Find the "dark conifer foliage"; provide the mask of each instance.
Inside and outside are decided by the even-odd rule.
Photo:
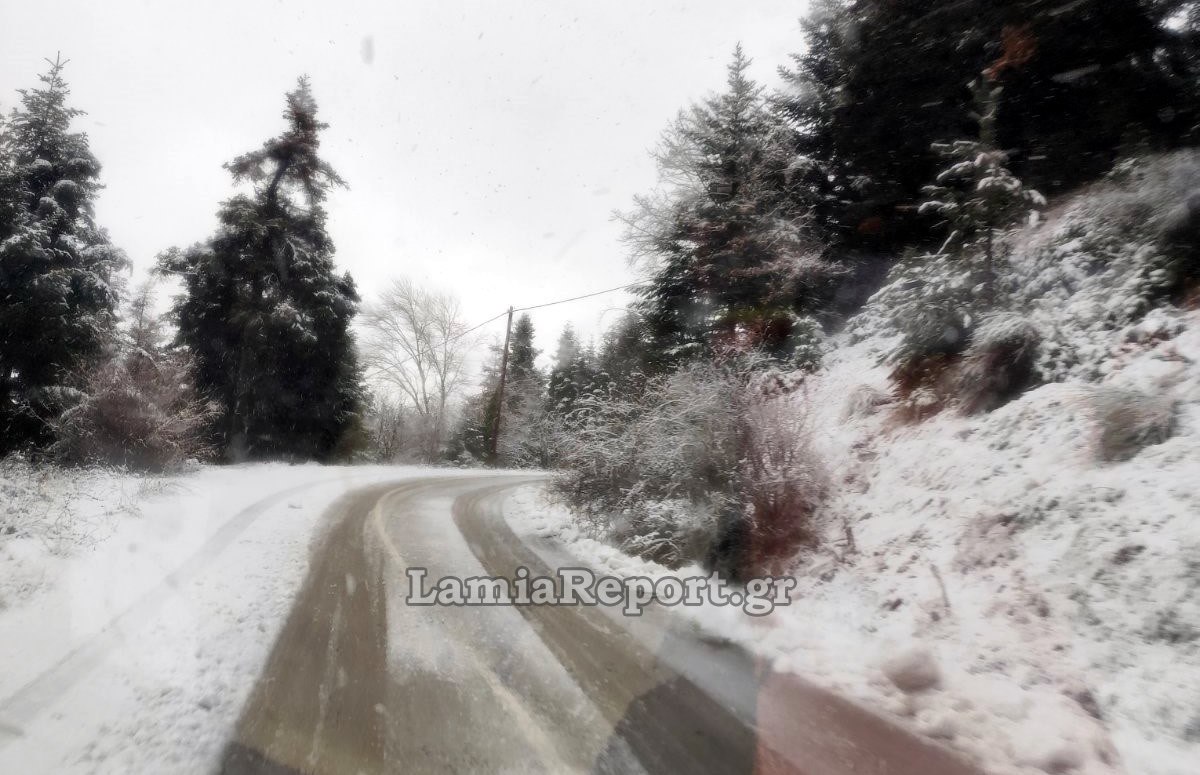
[[[472,464],[487,461],[490,453],[496,414],[498,410],[497,391],[499,381],[500,345],[493,345],[488,358],[484,363],[478,391],[466,397],[461,408],[459,418],[448,444],[447,456],[450,461],[465,464]]]
[[[159,258],[162,271],[180,276],[186,289],[173,304],[181,341],[195,354],[198,365],[197,386],[222,407],[214,439],[229,459],[277,457],[323,459],[336,452],[344,435],[356,428],[363,393],[349,325],[360,300],[349,274],[335,274],[334,247],[326,231],[323,201],[332,188],[346,184],[319,155],[319,132],[327,127],[317,119],[317,107],[306,78],[286,97],[285,132],[226,165],[236,182],[250,182],[251,193],[235,195],[221,206],[219,231],[207,242],[184,250],[172,249]]]
[[[69,88],[63,76],[64,61],[57,57],[40,77],[40,87],[20,91],[20,105],[0,128],[0,453],[28,444],[47,443],[47,422],[63,408],[69,382],[98,356],[112,333],[118,301],[118,274],[128,263],[94,219],[94,200],[100,188],[100,166],[84,133],[72,130],[73,121],[84,112],[68,105]]]
[[[536,360],[541,351],[534,346],[534,328],[531,317],[523,313],[516,321],[513,328],[508,362],[501,419],[501,434],[498,445],[499,463],[514,467],[549,466],[548,447],[545,437],[546,380],[542,370],[537,367]]]
[[[592,350],[581,345],[572,327],[568,325],[564,329],[559,339],[553,366],[547,379],[546,405],[548,413],[561,417],[569,417],[576,409],[580,400],[593,385],[596,378],[595,354]]]
[[[815,301],[837,273],[815,237],[809,203],[802,189],[809,170],[794,164],[794,155],[784,142],[783,127],[770,110],[761,87],[748,76],[749,61],[739,45],[728,68],[726,89],[683,112],[664,134],[657,155],[661,187],[651,195],[638,198],[633,213],[622,216],[633,252],[650,270],[651,280],[644,288],[640,309],[664,367],[720,349],[751,347],[782,351],[786,346],[794,313]]]
[[[534,329],[531,317],[527,314],[522,314],[516,321],[512,333],[508,363],[504,402],[507,412],[519,412],[530,393],[540,393],[543,383],[543,377],[535,362],[540,352],[534,345]]]
[[[1024,0],[1002,3],[979,0],[821,0],[805,23],[807,49],[784,74],[790,87],[777,103],[781,114],[794,122],[797,149],[830,171],[825,213],[846,246],[886,250],[931,238],[928,221],[915,212],[922,186],[935,176],[940,162],[930,150],[932,142],[971,134],[972,94],[963,86],[983,74],[1004,91],[997,123],[999,149],[1009,153],[1015,174],[1049,195],[1106,172],[1118,153],[1143,145],[1170,146],[1193,136],[1198,116],[1194,82],[1187,70],[1189,40],[1168,21],[1179,18],[1185,3],[1141,0],[1083,0],[1071,3]]]
[[[645,323],[635,312],[625,314],[605,333],[597,353],[595,374],[588,389],[590,392],[602,395],[611,392],[627,395],[636,395],[640,394],[649,375],[661,373]]]

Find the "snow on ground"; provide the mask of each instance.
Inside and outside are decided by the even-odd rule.
[[[38,470],[9,459],[0,468],[0,676],[0,772],[121,773],[207,771],[214,766],[306,572],[309,546],[322,512],[344,492],[371,483],[406,478],[421,469],[270,464],[201,469],[175,477],[139,477],[115,472]]]
[[[1200,495],[1195,486],[1200,469],[1200,312],[1156,312],[1143,323],[1110,335],[1107,374],[1098,382],[1069,381],[1040,387],[990,415],[969,419],[948,412],[917,426],[897,424],[887,406],[863,412],[862,389],[887,393],[886,369],[877,365],[883,342],[878,336],[834,350],[808,392],[817,444],[839,486],[822,517],[827,531],[823,548],[796,560],[798,587],[791,606],[759,619],[732,609],[681,609],[703,626],[773,658],[777,668],[795,672],[898,717],[927,736],[965,752],[996,773],[1046,773],[1180,775],[1195,773],[1200,752]],[[510,520],[519,532],[557,538],[586,563],[621,575],[660,575],[669,571],[623,554],[580,529],[567,511],[527,488],[511,499]],[[1130,390],[1178,402],[1175,435],[1121,463],[1097,459],[1102,409],[1114,397],[1126,401]]]

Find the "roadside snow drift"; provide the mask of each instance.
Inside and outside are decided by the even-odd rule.
[[[0,641],[0,772],[200,772],[212,770],[306,573],[309,546],[325,508],[347,491],[376,482],[404,479],[417,469],[265,465],[205,468],[186,475],[148,478],[108,472],[33,468],[10,458],[0,466]]]

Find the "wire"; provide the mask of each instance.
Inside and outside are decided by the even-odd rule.
[[[507,310],[473,327],[450,338],[446,343],[455,341],[501,318],[508,314]]]
[[[520,312],[533,310],[584,299],[631,288],[643,284],[639,282],[635,282],[604,290],[594,292],[570,298],[514,309],[513,312]]]
[[[520,308],[512,308],[512,312],[524,312],[576,301],[631,288],[640,285],[640,281],[627,284],[574,297]],[[454,342],[509,314],[510,310],[506,310],[464,331],[453,336],[438,345],[442,346]],[[405,365],[414,359],[410,357],[397,364],[397,368]]]

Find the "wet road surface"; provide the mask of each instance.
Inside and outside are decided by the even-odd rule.
[[[856,705],[791,675],[771,672],[739,647],[705,638],[668,609],[652,608],[636,619],[602,607],[463,607],[407,605],[407,568],[426,568],[429,577],[514,576],[519,566],[536,575],[550,575],[553,567],[575,564],[551,544],[526,544],[503,520],[503,501],[512,488],[532,482],[530,477],[474,477],[432,477],[363,489],[335,504],[315,545],[308,577],[238,723],[219,769],[222,775],[253,773],[423,773],[427,772],[598,773],[799,773],[806,775],[951,775],[979,773],[956,757]]]

